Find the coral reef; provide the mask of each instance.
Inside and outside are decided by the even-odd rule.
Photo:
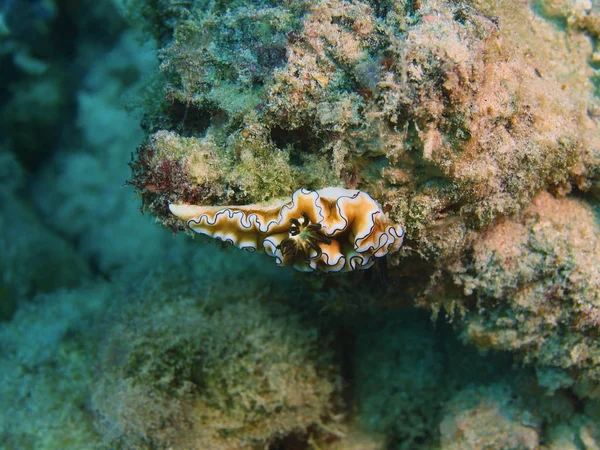
[[[434,309],[443,308],[451,314],[455,314],[464,337],[482,348],[509,350],[521,356],[525,361],[534,363],[540,372],[540,381],[551,389],[574,387],[580,396],[599,396],[600,376],[597,359],[600,352],[597,337],[600,327],[600,230],[594,213],[584,202],[570,199],[556,199],[545,192],[535,198],[533,203],[517,218],[504,220],[474,235],[463,254],[445,266],[430,293],[427,306]]]
[[[264,448],[277,439],[293,433],[335,433],[336,395],[340,393],[340,381],[330,348],[331,339],[306,323],[285,304],[283,292],[261,286],[252,281],[232,283],[223,279],[223,284],[199,289],[185,280],[167,279],[168,286],[157,284],[155,276],[148,291],[142,289],[137,293],[141,300],[130,298],[126,307],[119,310],[117,319],[113,320],[102,350],[100,377],[93,397],[94,407],[99,413],[99,428],[105,437],[113,437],[111,445],[121,448],[135,448],[152,443],[152,448],[205,448],[216,449]]]
[[[440,440],[440,424],[443,419],[445,403],[468,386],[481,386],[513,377],[510,368],[510,358],[507,354],[481,356],[472,348],[460,344],[449,327],[441,322],[433,328],[425,312],[411,310],[384,314],[379,313],[361,317],[355,328],[354,400],[359,422],[363,427],[386,437],[386,449],[435,449]]]
[[[30,302],[21,305],[11,321],[0,325],[0,399],[3,405],[0,420],[0,441],[4,449],[73,449],[96,448],[101,441],[93,427],[93,412],[88,408],[95,364],[95,349],[98,338],[90,326],[104,313],[112,293],[108,283],[90,283],[70,290],[59,289],[51,293],[37,295]]]
[[[380,203],[383,211],[406,231],[405,250],[390,259],[390,281],[383,303],[400,305],[413,301],[434,313],[444,312],[462,338],[484,350],[510,350],[522,361],[535,366],[538,383],[551,395],[566,389],[579,398],[597,397],[597,309],[600,290],[598,224],[586,203],[600,197],[600,105],[597,50],[599,7],[594,1],[568,2],[559,0],[379,2],[299,1],[276,6],[258,1],[248,4],[191,2],[185,8],[162,2],[163,15],[147,14],[149,1],[131,0],[125,3],[156,37],[160,48],[162,86],[157,86],[143,124],[148,135],[132,163],[132,183],[146,208],[173,230],[183,229],[168,209],[168,204],[245,205],[287,198],[300,187],[315,190],[334,185],[364,191]],[[345,296],[342,280],[326,293],[333,298]],[[538,443],[531,437],[505,445],[528,447]],[[394,433],[392,424],[375,428],[375,432]],[[500,435],[513,427],[510,417],[504,430],[496,430]],[[479,445],[458,440],[456,445]]]
[[[558,193],[590,189],[597,177],[600,147],[597,119],[587,111],[595,105],[595,70],[589,61],[594,52],[585,26],[570,31],[568,47],[562,33],[525,2],[448,2],[444,1],[375,3],[323,1],[318,3],[296,2],[276,7],[256,2],[245,6],[191,1],[189,8],[152,18],[152,28],[162,30],[161,67],[165,80],[154,109],[148,108],[145,124],[150,136],[137,153],[132,181],[147,207],[167,225],[173,225],[168,203],[213,204],[249,204],[288,196],[299,187],[316,189],[331,185],[363,190],[380,201],[392,220],[403,225],[412,248],[433,259],[446,255],[460,247],[467,232],[487,224],[496,217],[519,212],[541,188]],[[129,2],[132,9],[141,10],[144,0]]]
[[[536,418],[524,407],[519,399],[515,401],[509,387],[501,384],[491,385],[481,388],[467,388],[446,403],[444,416],[440,424],[441,437],[441,448],[445,450],[474,450],[478,449],[535,450],[540,448],[540,438]]]
[[[600,38],[600,4],[596,1],[576,1],[574,2],[562,0],[540,0],[536,5],[542,14],[547,17],[558,21],[561,25],[578,30],[583,30],[596,39]]]
[[[534,383],[528,382],[526,378],[516,383],[506,380],[483,385],[470,385],[458,392],[443,404],[443,417],[439,425],[440,437],[440,448],[444,450],[471,450],[484,448],[494,450],[514,449],[522,450],[533,449],[554,450],[597,449],[600,441],[597,425],[597,405],[593,403],[587,405],[583,414],[579,411],[580,407],[572,404],[564,394],[549,396],[531,396],[537,389]]]
[[[0,289],[0,321],[9,319],[16,310],[18,306],[37,294],[75,286],[91,277],[91,272],[86,260],[76,252],[71,243],[45,227],[36,211],[18,195],[24,191],[25,180],[24,171],[12,153],[0,151],[0,182],[4,188],[0,192],[0,202],[3,212],[0,218]]]
[[[366,450],[504,448],[552,450],[600,449],[600,387],[598,333],[600,226],[598,1],[594,0],[425,0],[295,0],[291,2],[175,0],[0,1],[0,77],[7,88],[0,95],[0,404],[0,446],[18,449],[131,449]],[[369,270],[344,274],[305,274],[277,267],[268,255],[238,251],[213,241],[171,235],[185,226],[168,208],[191,203],[210,216],[217,204],[245,217],[252,204],[284,205],[302,188],[304,193],[360,192],[376,214],[407,232],[403,250],[378,259]],[[325,255],[326,230],[316,217],[300,210],[271,251],[284,262]],[[147,33],[142,46],[119,14],[120,10]],[[125,188],[129,160],[134,174]],[[345,232],[334,238],[357,240]],[[154,217],[171,229],[153,224]]]
[[[181,229],[167,207],[174,202],[202,205],[253,203],[283,198],[299,187],[316,189],[335,184],[369,193],[406,232],[405,251],[390,259],[392,288],[387,297],[399,303],[412,299],[433,312],[443,310],[453,317],[459,333],[480,347],[516,351],[524,360],[536,365],[548,385],[576,386],[581,395],[593,395],[595,382],[598,281],[598,225],[585,207],[562,197],[600,193],[600,128],[596,110],[598,106],[597,36],[598,6],[595,2],[540,1],[456,2],[433,0],[425,2],[341,2],[329,0],[316,3],[296,2],[276,7],[258,2],[247,5],[196,2],[163,16],[146,16],[147,27],[160,31],[163,88],[144,121],[149,137],[139,149],[133,168],[133,184],[145,205],[165,224]],[[131,1],[129,7],[139,10],[144,0]]]
[[[29,1],[1,0],[0,5],[0,63],[2,70],[0,80],[5,89],[0,96],[0,131],[3,143],[14,153],[26,169],[37,170],[64,138],[62,131],[72,122],[75,111],[75,98],[76,88],[95,55],[94,48],[112,45],[119,37],[124,25],[124,19],[118,15],[111,1],[97,2],[91,0],[77,1],[33,0]]]

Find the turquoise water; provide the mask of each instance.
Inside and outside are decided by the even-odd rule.
[[[410,295],[390,301],[387,282],[378,272],[339,278],[300,273],[276,266],[268,256],[244,252],[202,236],[176,235],[139,210],[142,204],[129,184],[131,155],[144,138],[140,100],[158,66],[154,45],[132,30],[113,3],[32,1],[0,1],[0,105],[1,111],[0,171],[0,449],[187,449],[352,450],[401,449],[597,449],[599,409],[595,397],[573,389],[569,375],[553,366],[531,364],[510,354],[492,351],[442,313],[436,316],[409,303]],[[478,350],[468,340],[480,343]]]

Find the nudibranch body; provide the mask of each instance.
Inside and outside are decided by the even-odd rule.
[[[292,265],[295,269],[303,271],[343,272],[371,267],[377,258],[396,251],[402,246],[404,233],[402,228],[388,219],[377,202],[365,192],[340,188],[326,188],[315,191],[300,189],[294,193],[291,201],[285,201],[272,205],[220,206],[201,206],[178,204],[169,205],[170,211],[194,231],[229,242],[240,248],[252,251],[262,251],[275,258],[279,265]]]

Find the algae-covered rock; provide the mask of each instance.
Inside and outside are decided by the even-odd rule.
[[[576,29],[582,29],[598,40],[600,36],[600,5],[597,1],[589,0],[578,0],[574,1],[562,0],[540,0],[536,5],[543,15],[551,19],[555,20],[563,26]]]
[[[280,292],[247,282],[227,285],[215,285],[199,291],[184,280],[169,277],[164,284],[141,291],[118,314],[108,331],[108,338],[102,345],[100,369],[93,401],[98,413],[97,427],[110,445],[120,448],[159,448],[262,449],[280,439],[292,434],[328,435],[341,427],[333,421],[339,401],[340,386],[331,348],[331,339],[300,319],[299,315],[283,304]]]
[[[537,366],[540,383],[550,390],[575,387],[580,395],[596,395],[598,350],[596,346],[598,283],[598,226],[582,199],[588,201],[600,191],[600,137],[597,38],[598,2],[530,1],[335,1],[298,1],[276,4],[261,2],[157,2],[132,0],[124,2],[136,19],[157,38],[162,71],[145,110],[146,137],[132,163],[132,183],[144,204],[160,221],[176,230],[184,228],[169,212],[169,203],[189,203],[202,205],[249,204],[287,197],[299,187],[317,189],[330,185],[363,190],[381,203],[384,212],[407,232],[403,252],[389,259],[389,285],[382,282],[385,300],[397,304],[415,300],[435,313],[443,309],[463,336],[483,349],[509,350]],[[344,297],[342,281],[326,295]]]
[[[509,387],[501,384],[493,384],[483,388],[471,387],[464,390],[446,403],[444,416],[440,424],[441,438],[441,449],[448,450],[475,450],[479,449],[500,450],[535,450],[540,448],[539,422],[523,405],[519,399],[514,400],[514,395]]]
[[[510,350],[539,367],[542,384],[555,389],[575,386],[579,394],[597,396],[600,379],[598,360],[600,353],[597,336],[600,330],[600,229],[593,211],[584,202],[568,199],[556,199],[545,193],[539,195],[520,217],[510,220],[504,220],[476,235],[462,257],[446,266],[447,282],[459,288],[461,293],[441,283],[432,292],[426,306],[434,309],[443,307],[460,317],[459,326],[465,338],[482,348]],[[552,368],[558,371],[552,375],[541,368]]]
[[[441,437],[440,450],[474,450],[479,449],[502,450],[568,450],[583,449],[590,450],[599,448],[600,438],[597,427],[598,413],[597,403],[593,402],[583,405],[570,404],[567,396],[538,396],[535,400],[530,396],[532,387],[523,382],[520,386],[497,382],[484,385],[470,385],[453,396],[443,404],[443,417],[439,425]]]
[[[441,322],[434,325],[423,311],[403,311],[401,312],[362,316],[357,328],[353,353],[354,367],[353,378],[354,408],[358,423],[366,430],[385,437],[385,449],[410,450],[438,448],[441,439],[439,427],[444,415],[444,403],[470,385],[483,385],[514,377],[515,373],[510,368],[510,356],[498,354],[480,355],[474,347],[462,345],[449,327]]]
[[[2,402],[2,415],[0,421],[0,441],[3,449],[34,449],[38,450],[100,448],[101,438],[93,428],[93,413],[89,406],[89,389],[92,384],[96,357],[96,344],[98,340],[95,327],[90,326],[102,316],[113,292],[109,283],[90,283],[71,289],[58,289],[54,292],[36,295],[32,301],[21,306],[10,322],[0,322],[0,340],[2,347],[0,354],[0,398]]]
[[[412,248],[433,259],[449,254],[461,246],[467,232],[485,225],[499,216],[520,212],[541,188],[560,193],[589,189],[597,177],[600,154],[600,132],[593,111],[597,95],[595,67],[589,62],[595,52],[586,27],[559,30],[529,2],[455,2],[435,0],[425,2],[299,1],[274,6],[264,2],[190,2],[188,6],[133,0],[127,2],[135,17],[154,6],[154,14],[142,14],[144,22],[160,39],[163,82],[154,92],[153,105],[147,107],[145,126],[149,135],[133,164],[133,183],[146,206],[165,224],[176,226],[167,203],[224,204],[249,204],[288,196],[299,187],[318,189],[330,185],[362,189],[381,202],[393,220],[403,225]]]

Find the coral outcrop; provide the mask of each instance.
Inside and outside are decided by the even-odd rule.
[[[356,325],[354,381],[355,407],[360,424],[368,430],[386,436],[385,449],[410,450],[438,448],[440,440],[446,439],[440,429],[445,413],[445,403],[470,386],[481,386],[512,378],[510,357],[506,354],[479,355],[474,348],[461,345],[453,334],[453,330],[441,321],[432,327],[426,312],[415,310],[381,314],[362,315]]]
[[[71,243],[55,232],[47,228],[38,214],[20,195],[25,191],[25,176],[24,171],[12,153],[0,150],[0,184],[4,187],[0,192],[0,203],[2,210],[0,218],[0,321],[9,320],[17,308],[38,294],[50,292],[63,288],[71,288],[91,278],[91,271],[87,261],[77,253]]]
[[[35,295],[29,302],[21,304],[11,321],[0,323],[0,341],[3,347],[0,356],[0,398],[3,404],[0,423],[0,441],[3,448],[20,449],[66,449],[99,448],[102,440],[93,427],[94,414],[88,407],[96,357],[96,344],[98,336],[90,326],[104,311],[112,293],[108,283],[89,283],[72,289],[58,289],[53,292]]]
[[[125,3],[156,37],[160,50],[162,80],[157,84],[143,124],[148,135],[132,163],[132,182],[145,208],[174,230],[183,229],[167,208],[169,204],[246,205],[288,197],[300,187],[317,190],[330,185],[367,192],[394,223],[401,224],[406,234],[404,250],[390,259],[390,285],[385,294],[385,304],[417,303],[435,314],[443,310],[464,339],[483,349],[509,350],[536,367],[540,384],[549,390],[570,389],[580,397],[597,397],[597,313],[600,291],[598,223],[588,205],[600,197],[600,121],[598,35],[599,6],[595,1],[402,1],[297,1],[275,6],[258,1],[243,4],[193,1],[186,6],[161,3],[164,15],[148,14],[149,1],[131,0]],[[343,296],[342,282],[326,295]]]
[[[535,364],[540,374],[540,382],[552,390],[574,386],[579,395],[599,397],[600,393],[600,373],[598,369],[598,357],[600,350],[597,337],[600,330],[600,230],[597,219],[591,208],[581,201],[569,199],[556,199],[545,192],[536,197],[531,205],[516,219],[504,220],[474,235],[462,256],[445,265],[430,294],[427,307],[435,309],[444,309],[458,319],[464,337],[485,349],[499,349],[513,351],[526,361]]]
[[[441,448],[445,450],[475,450],[484,448],[494,450],[535,450],[540,449],[539,421],[522,403],[521,399],[513,400],[514,394],[507,385],[493,384],[484,388],[468,388],[458,394],[445,404],[444,417],[440,423],[441,439]]]
[[[331,349],[331,338],[306,323],[279,299],[281,292],[261,287],[252,281],[232,283],[198,291],[192,283],[167,277],[164,281],[169,287],[152,280],[148,291],[141,289],[139,299],[129,299],[130,305],[118,313],[120,319],[113,322],[101,350],[101,368],[93,403],[99,414],[97,426],[111,447],[135,449],[152,442],[151,448],[238,449],[262,449],[288,435],[300,434],[318,436],[343,435],[343,428],[332,419],[339,413],[341,385]]]
[[[168,203],[215,204],[250,204],[287,196],[300,187],[315,189],[333,185],[365,191],[380,202],[393,221],[404,225],[411,246],[430,258],[438,258],[460,247],[467,232],[485,225],[497,217],[517,213],[543,188],[559,194],[590,189],[597,178],[600,147],[598,121],[592,111],[596,104],[595,69],[589,62],[595,52],[586,27],[575,27],[566,35],[526,2],[375,2],[340,2],[332,0],[314,3],[298,1],[275,7],[258,2],[241,5],[193,2],[187,8],[172,6],[163,17],[146,16],[161,43],[163,84],[155,92],[154,109],[148,107],[145,125],[149,135],[133,163],[133,183],[147,207],[164,223],[174,225],[168,210]],[[145,1],[130,1],[130,8],[144,12]]]

